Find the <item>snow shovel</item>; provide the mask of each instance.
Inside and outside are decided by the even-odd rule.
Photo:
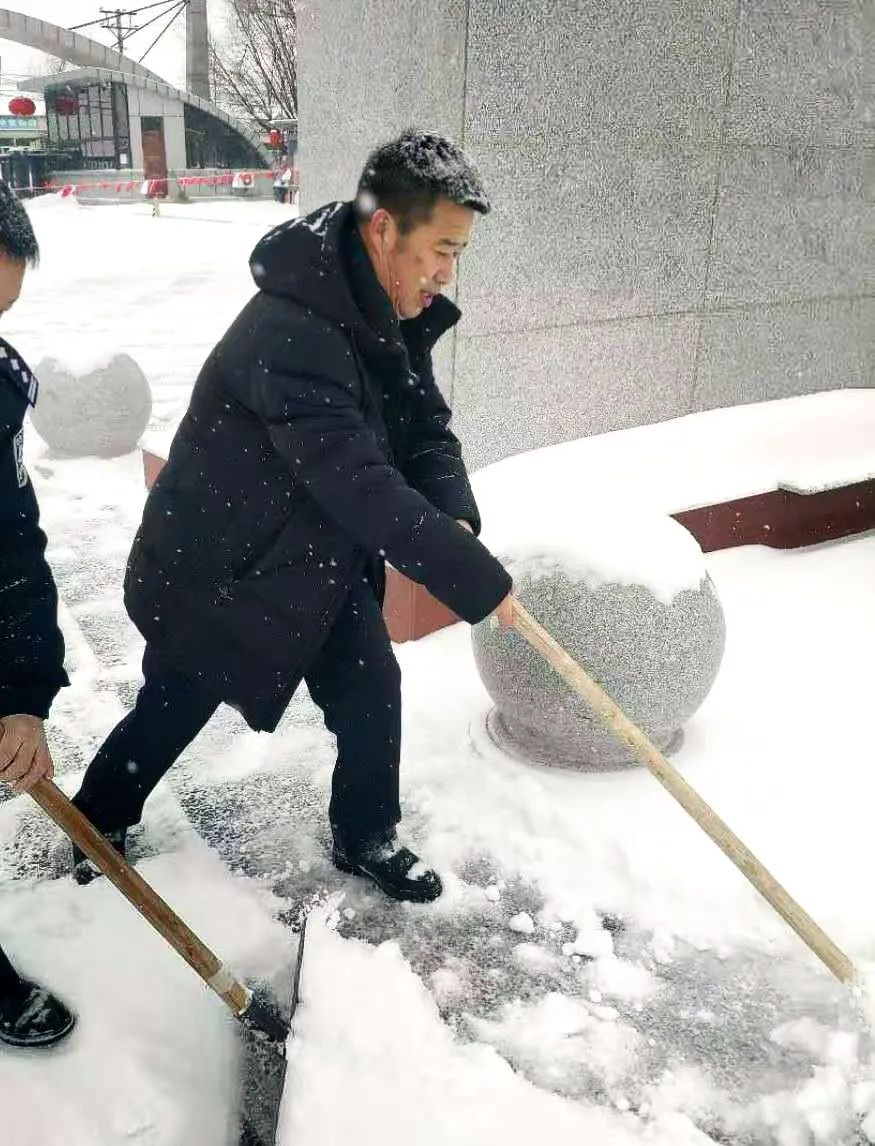
[[[589,675],[527,611],[518,600],[513,598],[513,627],[563,678],[566,682],[631,750],[806,944],[810,949],[843,984],[852,985],[859,981],[856,969],[849,958],[774,878],[727,825],[682,777],[666,758]]]
[[[253,992],[236,979],[219,959],[51,781],[41,779],[29,792],[43,810],[88,857],[153,927],[182,957],[223,1001],[241,1024],[243,1042],[240,1146],[275,1146],[276,1130],[286,1071],[285,1043],[289,1035],[289,1024],[266,989],[259,987]],[[303,927],[300,936],[292,991],[291,1015],[297,1004],[304,940]]]

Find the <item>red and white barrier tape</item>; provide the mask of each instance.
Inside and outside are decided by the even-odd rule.
[[[258,170],[241,172],[230,171],[220,175],[202,176],[183,176],[172,179],[157,180],[111,181],[104,181],[57,186],[51,183],[44,184],[41,189],[47,192],[56,192],[62,197],[97,191],[129,192],[140,189],[142,194],[147,197],[154,196],[162,185],[166,188],[172,183],[180,188],[232,186],[237,176],[244,187],[253,185],[255,180],[262,179],[275,180],[277,172],[273,171]]]

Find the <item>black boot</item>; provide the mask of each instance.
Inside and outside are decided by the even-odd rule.
[[[393,837],[370,843],[351,851],[335,840],[333,852],[333,862],[339,870],[368,877],[375,882],[386,895],[394,899],[418,903],[431,902],[442,894],[442,883],[437,873],[429,869],[407,848],[399,844],[397,838]]]
[[[73,843],[72,848],[73,878],[79,885],[86,885],[103,874],[98,867]],[[103,834],[112,844],[117,852],[124,858],[126,857],[126,846],[127,828],[123,827]]]
[[[21,979],[8,993],[0,997],[0,1042],[19,1047],[45,1047],[58,1042],[69,1034],[75,1024],[76,1019],[62,1002],[40,986]]]

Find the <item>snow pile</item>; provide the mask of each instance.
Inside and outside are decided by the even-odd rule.
[[[508,922],[508,927],[513,931],[520,934],[533,934],[535,929],[535,925],[533,920],[529,914],[525,912],[521,912],[511,918]]]
[[[78,1013],[78,1025],[69,1039],[47,1053],[0,1047],[0,1105],[3,1111],[3,1142],[20,1146],[87,1146],[132,1141],[154,1146],[188,1142],[232,1146],[238,1071],[236,1023],[218,999],[105,879],[83,889],[66,878],[39,884],[7,883],[0,898],[0,937],[20,970],[54,989]],[[270,919],[268,904],[256,888],[232,877],[220,862],[189,830],[180,849],[138,864],[140,872],[225,961],[241,975],[288,981],[291,949],[286,931]],[[0,807],[0,838],[5,837],[8,817],[20,800]]]
[[[822,492],[872,480],[875,476],[875,449],[870,448],[864,452],[859,452],[840,458],[818,459],[789,468],[782,474],[779,485],[784,489],[803,494]]]
[[[418,1146],[529,1146],[547,1133],[551,1142],[627,1146],[645,1140],[652,1146],[681,1146],[703,1140],[663,1134],[658,1121],[645,1128],[634,1115],[584,1102],[570,1103],[531,1084],[488,1045],[458,1042],[441,1020],[434,1001],[392,941],[375,947],[339,937],[325,925],[324,916],[313,916],[309,924],[299,1007],[289,1048],[290,1060],[277,1146],[309,1142],[335,1146],[354,1141],[360,1146],[385,1146],[386,1141],[414,1143]],[[549,997],[529,1020],[519,1012],[508,1010],[503,1020],[507,1041],[523,1049],[547,1038],[562,1054],[594,1053],[619,1076],[630,1067],[636,1035],[560,997]]]
[[[65,348],[62,353],[43,360],[51,364],[52,368],[63,374],[71,375],[75,378],[108,369],[117,357],[124,354],[124,350],[116,344],[107,343],[105,339],[99,336],[92,339],[82,339],[78,344]]]
[[[473,481],[487,524],[496,508],[508,505],[527,526],[533,526],[557,495],[576,498],[580,504],[596,509],[606,498],[632,502],[640,508],[670,514],[774,490],[783,484],[828,484],[833,474],[846,481],[864,481],[875,469],[875,389],[839,390],[697,413],[656,424],[616,431],[513,456],[478,471]]]
[[[502,560],[515,580],[526,578],[537,579],[561,572],[595,590],[606,584],[646,586],[658,600],[670,605],[680,591],[698,589],[707,574],[699,543],[685,528],[665,514],[643,511],[630,502],[588,504],[567,486],[550,492],[549,500],[533,504],[531,513],[512,496],[489,502],[481,539]]]
[[[501,1048],[506,1056],[529,1070],[542,1085],[555,1086],[561,1074],[586,1068],[594,1071],[613,1091],[613,1104],[623,1109],[622,1094],[617,1088],[634,1069],[642,1048],[642,1036],[632,1027],[617,1021],[617,1012],[612,1008],[575,999],[553,992],[545,995],[532,1007],[516,1001],[505,1004],[498,1019],[474,1021],[474,1030],[483,1040]],[[543,1077],[544,1072],[553,1077]]]

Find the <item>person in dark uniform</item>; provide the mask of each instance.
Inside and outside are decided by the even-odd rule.
[[[53,766],[43,727],[56,693],[68,682],[64,669],[64,645],[57,621],[57,593],[45,556],[46,539],[39,526],[38,505],[23,461],[23,421],[27,408],[37,402],[38,384],[18,353],[0,338],[0,780],[19,792],[26,791],[42,778],[52,778]],[[42,987],[20,976],[0,947],[0,1042],[21,1046],[44,1046],[57,1042],[72,1030],[75,1020],[65,1005]],[[19,297],[26,270],[38,260],[38,247],[27,213],[5,184],[0,183],[0,314],[5,314]]]
[[[427,588],[464,620],[474,624],[493,614],[509,623],[511,577],[479,540],[480,519],[447,406],[434,379],[431,348],[461,317],[444,294],[478,215],[488,213],[489,202],[477,174],[454,145],[435,134],[409,132],[372,153],[353,202],[333,203],[273,230],[255,249],[250,264],[258,291],[205,362],[165,466],[151,492],[128,564],[124,591],[127,610],[146,640],[143,685],[132,712],[114,729],[87,771],[74,803],[123,851],[126,829],[140,820],[146,797],[223,701],[236,706],[253,729],[273,731],[302,679],[338,742],[329,811],[336,866],[370,878],[389,896],[422,903],[441,894],[441,879],[398,841],[402,682],[381,612],[385,561]],[[80,851],[73,854],[77,878],[85,883],[96,874]]]

